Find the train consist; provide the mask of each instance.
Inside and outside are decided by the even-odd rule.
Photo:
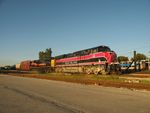
[[[78,73],[97,74],[108,74],[116,72],[116,73],[120,73],[120,66],[118,62],[117,64],[117,57],[116,53],[106,46],[98,46],[96,47],[87,49],[79,51],[73,52],[74,53],[65,54],[53,57],[49,63],[45,63],[38,61],[40,60],[30,61],[24,61],[19,64],[16,65],[16,69],[21,70],[27,70],[25,71],[34,70],[43,70],[46,72],[51,72],[53,71],[59,73]]]

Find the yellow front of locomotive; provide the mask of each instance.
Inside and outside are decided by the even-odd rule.
[[[51,67],[55,67],[56,63],[55,64],[55,59],[52,59],[51,62]]]

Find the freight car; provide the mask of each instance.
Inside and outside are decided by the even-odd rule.
[[[117,61],[117,57],[116,53],[109,48],[110,47],[104,46],[99,46],[97,47],[91,48],[79,51],[74,52],[72,53],[60,55],[55,57],[55,67],[54,65],[55,72],[61,72],[78,73],[96,74],[107,74],[115,72],[120,73],[121,71],[121,69],[119,63],[115,62]]]
[[[34,61],[27,60],[26,61],[22,61],[20,64],[16,64],[16,68],[17,70],[28,71],[33,71],[46,72],[50,72],[51,70],[49,69],[51,69],[49,61],[48,63],[46,62],[42,62],[38,60],[32,60]]]

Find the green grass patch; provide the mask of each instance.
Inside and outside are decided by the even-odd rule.
[[[138,74],[150,74],[150,70],[143,70],[145,71],[135,72]]]
[[[98,75],[93,75],[91,78],[95,80],[101,80],[110,81],[114,81],[123,82],[125,79],[118,77],[120,76],[114,75],[107,75],[103,76],[105,75],[102,75],[98,76],[100,75],[96,76]]]
[[[42,76],[48,77],[50,79],[66,80],[69,81],[69,80],[74,81],[88,81],[86,80],[93,81],[97,82],[96,81],[98,82],[101,81],[107,81],[105,82],[109,81],[107,82],[111,81],[109,82],[115,82],[119,83],[117,82],[124,83],[130,81],[131,81],[131,82],[135,80],[131,80],[129,79],[123,78],[117,75],[96,75],[92,74],[94,75],[81,74],[77,74],[63,73],[48,73],[46,74],[39,74]],[[142,84],[150,84],[150,81],[146,80],[140,80],[139,83]]]
[[[140,83],[145,84],[150,84],[150,81],[148,80],[140,80]]]
[[[71,74],[67,73],[69,74],[59,73],[49,73],[47,74],[41,74],[43,75],[51,77],[65,78],[68,79],[83,80],[97,80],[98,81],[102,80],[105,81],[103,80],[108,81],[113,81],[124,82],[125,79],[123,78],[121,78],[117,75],[96,75],[92,74],[94,75],[79,74]]]

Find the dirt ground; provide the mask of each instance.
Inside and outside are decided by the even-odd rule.
[[[150,76],[149,74],[141,75],[135,75],[137,74],[130,75],[126,75],[115,77],[111,77],[108,75],[104,77],[95,77],[94,79],[93,75],[81,75],[59,74],[33,74],[13,73],[9,73],[9,75],[23,77],[29,77],[33,78],[44,79],[60,81],[70,82],[83,84],[88,85],[95,85],[109,87],[126,88],[133,90],[136,89],[141,90],[149,90],[150,92]]]

